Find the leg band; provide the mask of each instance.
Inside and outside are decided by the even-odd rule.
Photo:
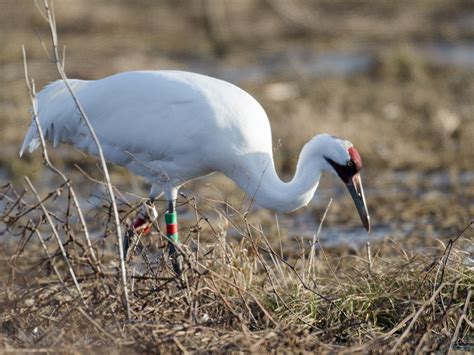
[[[167,236],[172,240],[177,243],[179,241],[178,234],[177,215],[175,211],[171,212],[166,212],[165,215],[165,219]]]

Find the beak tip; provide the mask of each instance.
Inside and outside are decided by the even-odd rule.
[[[363,222],[364,226],[367,231],[367,233],[370,233],[371,229],[370,217],[368,214]]]
[[[350,180],[346,185],[354,201],[359,215],[363,225],[367,232],[370,233],[371,229],[370,217],[368,213],[367,207],[361,181],[358,174],[354,176],[353,180]]]

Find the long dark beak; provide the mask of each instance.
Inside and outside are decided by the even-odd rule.
[[[353,177],[346,185],[353,199],[362,222],[366,230],[370,233],[370,218],[368,212],[364,194],[360,174],[358,173],[353,176]]]

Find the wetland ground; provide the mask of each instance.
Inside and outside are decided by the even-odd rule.
[[[248,215],[249,200],[228,180],[220,175],[188,185],[180,199],[181,237],[187,262],[184,284],[174,280],[161,256],[159,226],[144,242],[153,257],[151,267],[138,258],[129,265],[131,320],[124,315],[109,205],[96,160],[67,147],[49,150],[52,162],[68,175],[77,191],[98,259],[92,258],[71,203],[70,193],[59,178],[43,165],[40,152],[18,158],[19,146],[29,123],[29,99],[24,79],[21,45],[25,45],[30,73],[38,89],[59,77],[38,39],[49,45],[48,28],[33,2],[0,0],[0,217],[0,345],[4,350],[83,351],[93,350],[182,352],[195,351],[387,352],[473,351],[473,309],[469,302],[473,283],[473,265],[474,169],[474,5],[468,1],[262,1],[55,1],[59,43],[66,45],[66,72],[70,78],[100,78],[120,71],[142,69],[181,69],[195,71],[229,80],[251,93],[263,105],[271,121],[277,167],[284,177],[292,177],[301,146],[316,133],[328,132],[351,140],[363,156],[363,179],[374,231],[367,236],[344,187],[324,176],[313,203],[301,211],[279,216],[255,206]],[[110,167],[124,225],[131,211],[148,192],[146,184],[123,169]],[[79,282],[76,288],[38,203],[23,179],[28,175],[51,213]],[[38,233],[45,238],[47,253],[40,247]],[[314,237],[330,202],[320,233]],[[157,204],[161,216],[165,206]]]

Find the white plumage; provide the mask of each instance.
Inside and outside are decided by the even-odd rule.
[[[340,176],[348,186],[354,183],[361,202],[355,201],[364,224],[368,229],[368,217],[359,176],[360,162],[354,160],[351,151],[352,144],[345,140],[327,135],[317,135],[305,145],[301,153],[294,178],[289,182],[280,181],[274,167],[270,125],[265,112],[258,102],[249,94],[228,82],[193,73],[177,71],[137,71],[117,74],[100,80],[69,80],[101,143],[107,161],[126,167],[137,175],[143,176],[153,185],[150,198],[155,198],[163,191],[168,201],[175,201],[180,186],[190,180],[218,171],[232,179],[252,198],[264,207],[280,211],[290,211],[307,204],[311,199],[318,185],[322,170],[326,170]],[[67,143],[91,154],[97,154],[96,146],[82,120],[73,100],[62,81],[55,81],[38,93],[39,120],[45,137],[54,144]],[[34,121],[30,127],[20,151],[20,155],[27,149],[31,152],[40,145]],[[352,171],[347,166],[352,160],[352,166]]]

